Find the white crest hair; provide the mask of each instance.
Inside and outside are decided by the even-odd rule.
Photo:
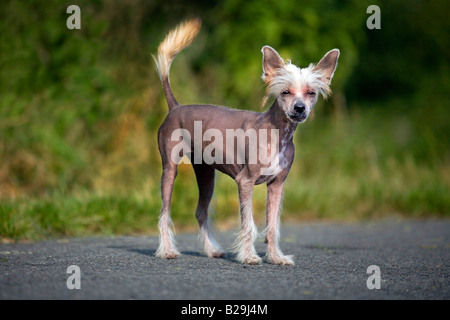
[[[331,89],[329,85],[323,81],[323,74],[318,70],[314,70],[315,65],[311,63],[307,68],[300,68],[296,66],[289,61],[288,60],[282,68],[277,69],[276,74],[268,81],[268,85],[266,89],[266,95],[263,101],[263,105],[270,96],[278,96],[283,90],[287,90],[291,87],[300,87],[309,86],[315,90],[317,94],[321,94],[326,99],[331,93]],[[263,73],[262,79],[267,80]]]

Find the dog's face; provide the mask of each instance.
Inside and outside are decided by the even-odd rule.
[[[317,76],[310,68],[301,69],[292,64],[288,64],[277,71],[277,76],[271,84],[272,88],[276,93],[278,104],[283,110],[289,119],[294,122],[305,122],[317,101],[318,95],[321,91],[320,83],[318,83]]]
[[[308,68],[299,68],[289,62],[285,63],[283,60],[273,48],[266,46],[262,48],[263,56],[263,79],[267,85],[267,90],[266,97],[272,95],[276,97],[278,104],[282,109],[289,120],[295,123],[305,122],[317,101],[319,95],[325,97],[329,95],[331,91],[329,86],[337,66],[337,62],[339,55],[339,50],[335,49],[328,52],[315,67],[312,63]]]

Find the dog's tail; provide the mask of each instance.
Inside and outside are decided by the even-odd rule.
[[[159,46],[157,57],[153,56],[154,58],[159,76],[162,83],[166,99],[168,103],[169,110],[179,105],[172,92],[169,79],[169,71],[172,62],[178,53],[191,44],[199,32],[201,25],[201,20],[198,18],[189,20],[181,24],[176,28],[170,32]]]

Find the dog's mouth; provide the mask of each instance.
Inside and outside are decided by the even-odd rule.
[[[288,117],[294,122],[301,123],[305,121],[307,119],[308,115],[305,113],[300,113],[302,114],[295,113],[297,114],[288,114]]]

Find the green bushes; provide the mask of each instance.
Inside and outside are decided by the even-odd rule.
[[[261,79],[261,47],[266,44],[275,47],[284,57],[301,66],[317,61],[327,50],[341,48],[341,58],[332,86],[335,93],[331,99],[316,105],[315,117],[299,127],[295,135],[296,158],[285,188],[283,216],[289,219],[363,219],[397,214],[416,217],[449,215],[450,168],[449,97],[449,53],[444,30],[448,29],[447,2],[423,2],[380,1],[382,30],[368,30],[365,26],[367,2],[330,0],[310,2],[212,1],[79,1],[82,17],[82,30],[66,29],[66,4],[60,1],[3,1],[0,9],[0,237],[13,239],[100,234],[147,232],[155,229],[160,204],[159,183],[161,168],[156,139],[157,129],[168,111],[151,57],[167,31],[185,17],[200,15],[204,25],[196,42],[179,56],[172,67],[171,82],[176,96],[181,103],[212,103],[259,111],[264,89]],[[196,182],[191,167],[183,166],[176,181],[172,212],[176,226],[192,227],[196,224],[194,213],[197,200]],[[228,225],[237,223],[238,204],[234,182],[218,172],[216,180],[216,192],[211,206],[219,223]],[[264,222],[265,186],[258,186],[255,191],[255,217],[260,224]]]

